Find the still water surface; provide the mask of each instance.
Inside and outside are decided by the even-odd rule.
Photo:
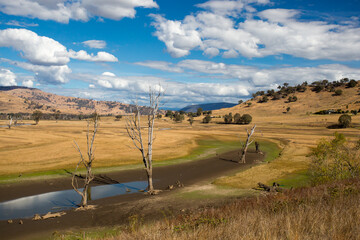
[[[64,191],[59,191],[30,196],[8,201],[0,203],[0,220],[4,220],[22,218],[29,218],[37,214],[43,215],[49,212],[56,212],[70,209],[76,207],[81,201],[80,195],[73,190],[62,190]],[[147,181],[137,181],[133,182],[96,186],[90,188],[89,200],[95,200],[118,195],[136,193],[147,188],[148,184]]]

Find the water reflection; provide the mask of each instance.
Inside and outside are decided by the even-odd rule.
[[[55,212],[69,209],[75,207],[80,203],[81,199],[80,195],[73,190],[60,191],[52,192],[21,198],[0,203],[0,220],[4,220],[20,218],[27,218],[32,217],[36,214],[45,214],[48,212]],[[145,190],[148,185],[146,181],[139,181],[135,182],[132,182],[117,184],[106,185],[91,187],[89,200],[95,200],[118,195],[124,194],[137,193],[141,190]]]

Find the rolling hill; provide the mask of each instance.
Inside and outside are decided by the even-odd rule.
[[[21,87],[0,87],[0,113],[31,113],[35,110],[39,110],[45,113],[52,113],[59,111],[64,114],[90,114],[96,111],[100,114],[105,115],[110,114],[115,115],[129,113],[131,110],[131,105],[113,101],[99,101],[73,97],[67,97],[41,91],[40,89]],[[146,107],[143,108],[145,111]]]
[[[284,98],[272,101],[273,97],[267,96],[268,100],[266,102],[262,101],[265,94],[261,96],[257,96],[241,104],[229,108],[225,108],[213,111],[213,115],[224,115],[230,113],[238,113],[242,114],[246,113],[257,116],[271,116],[285,114],[283,113],[301,115],[313,113],[323,110],[328,110],[332,109],[335,110],[340,109],[343,111],[360,110],[360,85],[359,80],[356,87],[349,88],[345,86],[339,86],[334,89],[343,91],[341,95],[337,95],[332,91],[328,91],[325,89],[319,92],[313,91],[314,86],[307,86],[304,88],[304,92],[297,92],[289,94]],[[297,100],[293,102],[289,102],[289,98],[294,96],[296,96]],[[290,108],[288,112],[286,108]]]

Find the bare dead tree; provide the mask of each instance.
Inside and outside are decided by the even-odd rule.
[[[254,125],[251,129],[250,133],[247,128],[246,130],[247,134],[247,139],[244,145],[243,146],[242,153],[239,160],[239,163],[245,163],[246,161],[245,157],[248,147],[248,146],[252,144],[253,140],[249,140],[251,139],[251,137],[255,131],[256,125]]]
[[[100,118],[96,117],[91,120],[87,122],[87,132],[86,136],[87,140],[87,154],[86,158],[82,153],[79,146],[76,141],[74,141],[75,147],[80,155],[80,159],[76,166],[75,170],[72,176],[72,185],[74,189],[82,198],[80,206],[85,208],[87,205],[88,195],[89,189],[89,185],[94,178],[92,171],[92,164],[94,160],[94,150],[95,152],[94,145],[95,138],[98,128],[98,122]],[[81,165],[85,166],[86,172],[84,182],[83,190],[81,192],[79,189],[76,173]],[[90,123],[94,124],[93,125],[93,129],[90,131]]]
[[[141,116],[140,107],[136,101],[134,114],[126,117],[126,127],[127,133],[130,138],[133,142],[134,146],[141,152],[143,164],[144,164],[148,180],[148,194],[155,194],[156,192],[153,186],[152,169],[152,150],[154,139],[154,127],[156,115],[158,111],[160,102],[163,95],[162,87],[159,84],[158,89],[156,89],[149,87],[149,106],[150,112],[148,113],[147,124],[148,129],[147,136],[147,148],[144,139],[141,124]]]

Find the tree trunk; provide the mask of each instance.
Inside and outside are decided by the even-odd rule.
[[[148,191],[151,195],[151,191],[152,192],[154,191],[153,182],[152,173],[152,169],[150,169],[145,172],[147,172],[148,182]]]
[[[88,194],[87,196],[88,190],[88,185],[87,183],[84,187],[82,197],[81,205],[82,207],[86,207],[87,206]]]
[[[241,160],[240,158],[240,163],[246,163],[246,158],[245,158],[248,147],[248,141],[247,141],[242,151]]]
[[[246,161],[246,159],[245,158],[248,147],[253,141],[250,141],[250,139],[255,130],[256,126],[255,124],[254,126],[249,133],[248,129],[247,131],[246,129],[247,133],[247,139],[245,145],[243,147],[241,158],[240,157],[239,163],[245,163]]]
[[[256,143],[255,141],[256,153],[260,153],[260,145],[257,141]]]

